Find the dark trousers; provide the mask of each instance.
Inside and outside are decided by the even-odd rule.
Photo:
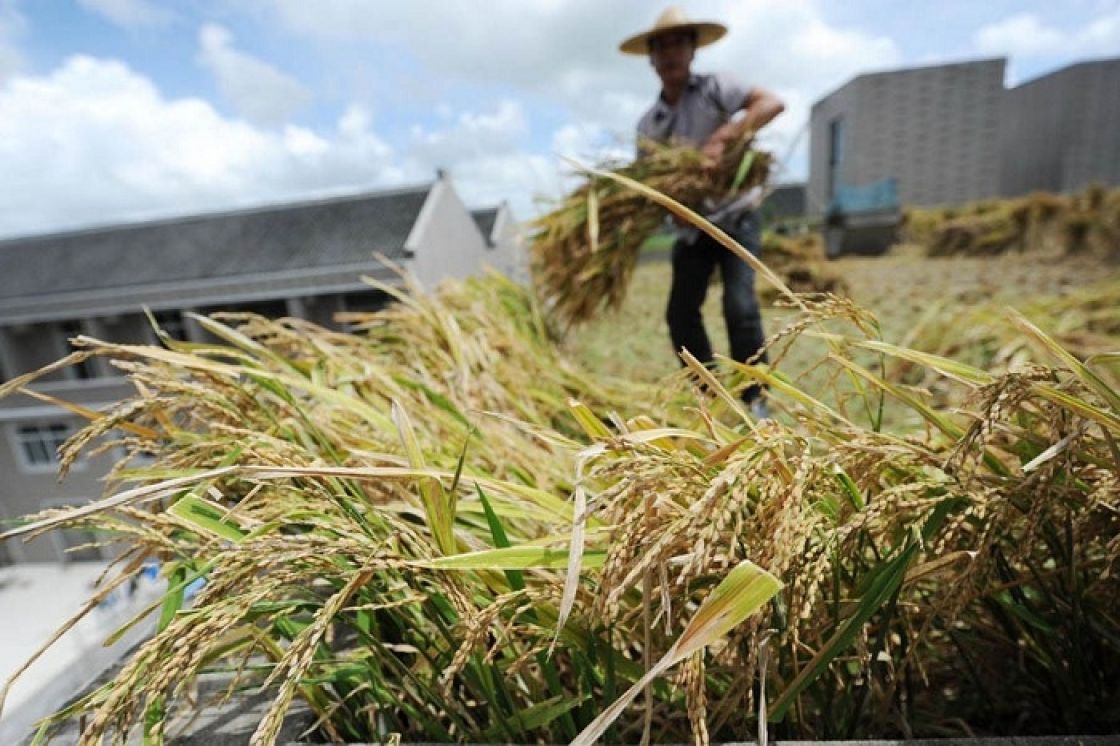
[[[754,289],[754,273],[749,265],[706,234],[702,234],[691,244],[679,238],[672,248],[672,283],[666,315],[674,350],[686,349],[703,364],[710,364],[713,359],[712,348],[702,319],[701,308],[706,297],[711,276],[716,266],[720,268],[723,290],[722,306],[728,332],[731,354],[735,360],[744,362],[756,355],[765,342],[759,305]],[[758,216],[750,211],[730,225],[721,227],[757,257],[761,247],[760,227]],[[753,386],[744,391],[743,398],[750,403],[761,391]]]

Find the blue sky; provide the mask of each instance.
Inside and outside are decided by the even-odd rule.
[[[650,24],[663,5],[631,0],[521,0],[389,2],[382,0],[210,0],[159,3],[153,0],[0,0],[0,180],[7,196],[0,203],[0,235],[14,235],[428,181],[438,166],[448,168],[461,195],[472,207],[508,200],[522,219],[536,212],[535,196],[556,196],[566,184],[561,154],[587,159],[628,152],[633,123],[658,90],[647,61],[617,54],[618,40]],[[789,107],[766,133],[766,142],[780,154],[795,146],[781,176],[786,179],[804,178],[806,138],[796,139],[813,101],[862,71],[992,56],[1008,56],[1008,83],[1014,84],[1081,59],[1120,55],[1120,0],[889,2],[885,0],[701,0],[680,3],[692,17],[724,21],[732,30],[725,40],[698,54],[696,68],[727,71],[776,91]]]

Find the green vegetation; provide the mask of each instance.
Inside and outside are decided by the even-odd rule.
[[[92,505],[37,515],[8,538],[77,524],[98,530],[127,548],[103,592],[126,581],[147,557],[161,559],[172,588],[152,612],[160,627],[112,681],[59,716],[85,718],[84,743],[140,729],[154,742],[186,701],[191,679],[209,669],[233,672],[233,690],[264,685],[275,698],[253,741],[269,744],[295,696],[311,704],[321,734],[332,739],[533,742],[584,740],[672,742],[740,739],[757,728],[760,709],[773,736],[819,738],[1116,732],[1120,683],[1120,387],[1116,352],[1116,282],[1023,306],[1028,316],[988,307],[966,323],[922,300],[900,300],[905,267],[937,293],[930,260],[900,257],[838,262],[856,294],[887,317],[840,296],[783,294],[785,308],[767,313],[773,335],[770,366],[688,367],[678,375],[660,326],[667,267],[645,264],[618,320],[602,319],[557,346],[531,295],[497,275],[446,285],[428,296],[412,288],[383,312],[350,315],[356,333],[336,333],[302,322],[236,314],[202,321],[221,345],[120,346],[82,338],[70,364],[95,354],[114,360],[137,384],[134,397],[99,415],[63,449],[67,466],[85,448],[121,446],[131,455],[112,474],[109,496]],[[753,379],[768,383],[776,419],[757,422],[739,405],[735,392]],[[208,582],[192,606],[183,605],[183,587],[200,576]],[[881,260],[898,271],[885,283],[861,272]],[[973,271],[957,281],[961,300],[983,279]],[[1086,319],[1094,338],[1075,335],[1072,318]],[[30,383],[29,376],[4,384],[0,396]]]

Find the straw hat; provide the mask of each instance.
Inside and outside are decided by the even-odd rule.
[[[657,19],[653,27],[626,39],[620,44],[619,49],[623,53],[643,56],[648,54],[648,39],[654,35],[674,31],[696,31],[696,46],[701,47],[717,41],[727,33],[727,27],[719,23],[695,21],[690,20],[678,6],[670,6]]]

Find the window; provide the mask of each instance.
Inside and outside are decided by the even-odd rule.
[[[59,462],[57,453],[59,448],[74,431],[68,424],[61,422],[43,423],[18,425],[15,430],[16,448],[23,465],[33,469],[54,469]]]
[[[161,311],[153,313],[153,316],[158,327],[168,334],[173,340],[182,341],[187,341],[186,329],[182,315],[177,311]]]
[[[829,183],[829,198],[834,197],[840,185],[839,180],[840,167],[843,156],[844,122],[842,116],[838,116],[829,121],[829,146],[828,161]]]
[[[63,335],[63,343],[66,348],[66,354],[71,353],[73,348],[70,341],[75,337],[84,334],[81,321],[64,321],[58,324],[58,329]],[[74,374],[74,378],[86,381],[94,378],[93,364],[93,360],[85,360],[70,367]]]
[[[84,333],[80,322],[76,321],[64,321],[59,324],[59,328],[62,334],[67,353],[71,352],[71,346],[69,340]],[[84,360],[72,366],[72,371],[77,379],[87,380],[95,377],[92,360]]]

